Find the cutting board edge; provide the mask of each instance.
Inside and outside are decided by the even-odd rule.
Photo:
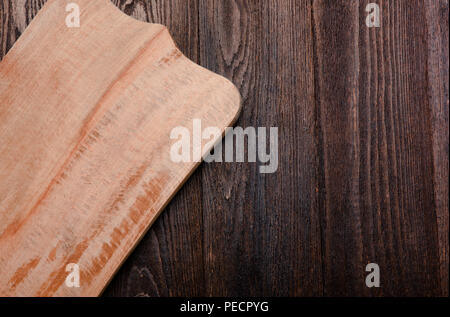
[[[102,295],[105,291],[124,264],[131,255],[135,250],[142,240],[147,234],[153,225],[169,204],[172,200],[178,193],[188,180],[194,173],[202,164],[203,160],[197,163],[189,172],[186,176],[180,183],[171,195],[157,212],[146,229],[143,232],[129,251],[116,269],[100,291],[97,295],[91,297],[98,297]],[[230,122],[226,127],[231,127],[235,125],[239,118],[242,111],[242,97],[237,88],[233,83],[233,87],[238,91],[239,101],[238,110]],[[206,149],[203,154],[202,157],[213,149],[216,144],[221,143],[225,135],[225,128],[220,137],[215,143],[215,144]],[[216,75],[226,79],[226,78],[216,74]]]

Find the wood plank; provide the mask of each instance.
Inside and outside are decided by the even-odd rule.
[[[204,201],[206,295],[213,296],[308,296],[322,294],[321,249],[317,194],[317,173],[318,165],[315,141],[316,128],[315,123],[314,85],[312,52],[311,7],[308,2],[279,0],[281,1],[200,1],[200,19],[201,64],[206,67],[226,76],[238,86],[243,96],[243,112],[237,124],[242,127],[279,127],[279,168],[275,174],[260,174],[256,163],[211,164],[203,166]]]
[[[170,158],[170,133],[173,127],[184,126],[192,133],[192,119],[199,118],[205,126],[219,127],[222,131],[234,121],[241,105],[239,93],[230,82],[198,66],[182,55],[163,26],[138,22],[122,13],[107,0],[95,1],[79,0],[82,23],[80,28],[68,28],[65,24],[65,2],[49,0],[0,64],[0,76],[8,85],[0,91],[0,180],[0,294],[10,296],[91,296],[99,294],[135,245],[198,163],[174,163]],[[82,284],[80,288],[70,288],[65,286],[66,266],[71,262],[80,266]]]
[[[313,6],[314,14],[314,23],[316,70],[315,77],[319,127],[319,154],[321,163],[320,188],[320,201],[324,272],[324,294],[329,295],[353,294],[356,279],[360,281],[358,291],[363,292],[363,270],[361,220],[358,191],[359,169],[359,131],[356,123],[358,108],[357,84],[358,76],[358,33],[359,25],[358,12],[359,8],[357,2],[325,1],[316,1]]]
[[[382,28],[370,29],[365,26],[365,7],[368,2],[315,1],[314,6],[315,25],[317,44],[317,85],[321,127],[324,191],[322,208],[323,212],[324,276],[326,295],[365,295],[430,296],[440,294],[439,269],[439,256],[433,181],[433,161],[431,108],[427,93],[427,33],[425,25],[417,22],[426,19],[423,1],[382,1]],[[370,289],[364,285],[365,265],[371,261],[380,265],[383,287]]]
[[[448,1],[441,0],[436,3],[436,1],[426,1],[426,18],[428,30],[428,62],[427,66],[428,72],[428,88],[429,102],[432,108],[433,142],[434,172],[433,178],[439,243],[441,296],[448,296],[449,292],[449,203],[448,199],[449,195],[448,187],[449,173],[449,160],[448,156],[449,142],[449,86],[448,82],[449,68],[449,23],[448,16],[449,8]]]

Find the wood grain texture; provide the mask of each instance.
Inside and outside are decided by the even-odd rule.
[[[161,25],[138,22],[121,12],[107,0],[78,0],[83,22],[80,28],[68,28],[65,23],[67,1],[49,0],[0,64],[0,77],[5,84],[0,87],[0,185],[0,296],[98,296],[116,271],[174,194],[197,166],[197,162],[175,163],[170,159],[171,129],[182,126],[192,133],[192,121],[199,118],[205,126],[220,127],[222,134],[235,120],[240,108],[240,94],[229,81],[193,63],[176,48],[166,28]],[[78,263],[82,282],[80,288],[69,288],[64,283],[67,275],[66,266],[70,263]]]
[[[256,164],[239,163],[203,164],[155,223],[106,291],[107,296],[289,295],[294,296],[310,295],[377,296],[401,295],[418,296],[448,296],[448,8],[448,0],[380,0],[374,1],[296,0],[247,1],[243,0],[113,0],[117,7],[138,19],[167,25],[180,49],[191,59],[233,81],[243,95],[243,112],[237,124],[241,126],[278,126],[280,130],[280,164],[277,174],[259,175]],[[6,53],[43,2],[4,0],[0,13],[2,54]],[[381,289],[365,288],[365,264],[377,262],[381,269]],[[370,2],[379,3],[382,14],[382,28],[367,29],[365,6]]]

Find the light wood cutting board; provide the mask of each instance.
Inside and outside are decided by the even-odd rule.
[[[170,132],[174,127],[183,126],[192,131],[192,120],[201,118],[203,127],[219,127],[222,132],[236,120],[240,107],[240,95],[231,83],[188,60],[175,46],[166,28],[160,25],[139,22],[121,12],[108,0],[77,0],[81,13],[81,28],[67,28],[66,23],[66,5],[71,1],[49,0],[0,64],[0,296],[98,296],[131,251],[172,197],[199,163],[173,163],[170,158]],[[80,288],[68,287],[65,282],[68,273],[65,267],[70,263],[78,264],[80,269]],[[212,140],[203,140],[204,145]]]

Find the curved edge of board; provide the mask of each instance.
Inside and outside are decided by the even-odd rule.
[[[225,81],[227,86],[231,89],[233,94],[237,95],[239,99],[236,109],[232,109],[235,114],[233,118],[230,123],[231,126],[236,122],[240,115],[242,111],[242,97],[240,93],[238,88],[229,79],[210,70],[196,63],[183,54],[177,45],[172,36],[169,29],[165,25],[157,23],[151,23],[139,20],[122,12],[116,5],[109,0],[97,0],[104,2],[106,6],[114,15],[126,17],[130,23],[139,24],[145,27],[151,27],[158,26],[163,34],[170,42],[173,47],[178,50],[183,57],[195,67],[215,75],[218,79],[220,78]]]
[[[154,223],[172,200],[174,197],[181,189],[189,179],[192,175],[203,162],[203,161],[196,164],[196,165],[177,187],[170,197],[162,207],[156,214],[155,216],[131,249],[129,251],[124,258],[120,264],[113,273],[109,279],[99,293],[98,296],[102,295],[110,284],[120,269],[140,243],[141,241],[152,227]],[[239,100],[238,109],[228,125],[230,127],[234,125],[238,119],[242,111],[242,98],[237,88],[233,85],[237,92],[239,96]],[[206,149],[202,154],[202,158],[214,148],[216,144],[222,141],[222,139],[225,135],[225,131],[223,131],[221,137],[217,140],[215,144]],[[201,67],[198,65],[191,61],[195,65]]]

